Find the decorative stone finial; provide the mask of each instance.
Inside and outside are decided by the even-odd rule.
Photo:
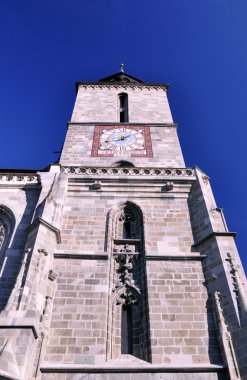
[[[124,64],[122,62],[120,65],[120,72],[124,72]]]

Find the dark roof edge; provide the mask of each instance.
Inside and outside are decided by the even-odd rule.
[[[6,168],[0,168],[0,173],[5,173],[12,174],[16,173],[17,174],[37,174],[39,172],[48,172],[50,170],[50,166],[53,165],[59,165],[59,164],[55,162],[56,163],[52,163],[45,167],[41,169],[24,169]]]
[[[116,73],[109,76],[103,78],[98,81],[101,82],[109,82],[107,81],[111,82],[112,79],[117,78],[129,78],[135,81],[136,82],[143,83],[143,80],[141,80],[123,71],[120,71]]]
[[[6,169],[6,168],[4,169],[0,168],[0,173],[24,173],[22,174],[26,173],[35,174],[40,170],[36,169],[38,170],[32,169]]]

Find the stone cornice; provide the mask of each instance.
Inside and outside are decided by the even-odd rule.
[[[123,82],[116,83],[112,82],[76,82],[76,90],[78,91],[79,88],[96,88],[100,89],[105,88],[111,89],[112,88],[122,88],[126,89],[130,88],[143,90],[141,89],[149,89],[147,90],[153,89],[157,90],[161,89],[167,92],[169,85],[165,83],[151,83]]]
[[[81,122],[71,121],[67,122],[67,127],[69,127],[71,125],[76,125],[95,126],[99,125],[101,126],[105,126],[103,125],[110,126],[116,126],[127,127],[131,125],[132,126],[143,126],[169,128],[167,127],[174,128],[178,128],[178,124],[174,123],[126,123],[108,122]]]
[[[4,186],[5,187],[7,185],[20,187],[32,185],[40,185],[41,181],[39,175],[35,174],[18,173],[12,173],[0,172],[0,187]]]
[[[103,176],[105,175],[110,176],[108,175],[115,176],[142,176],[149,177],[147,176],[163,177],[181,179],[194,179],[194,170],[190,168],[155,168],[143,167],[145,168],[131,167],[120,168],[114,167],[99,167],[77,166],[61,166],[61,173],[79,175],[84,175],[82,176],[88,175],[92,176],[97,175]]]
[[[43,219],[39,217],[40,218],[35,219],[32,224],[28,226],[27,230],[26,228],[27,233],[29,233],[35,228],[39,226],[40,224],[51,230],[51,231],[55,233],[56,238],[57,242],[57,244],[60,244],[61,242],[61,237],[60,230],[48,222]]]

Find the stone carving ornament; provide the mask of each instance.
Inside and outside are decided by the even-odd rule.
[[[140,256],[138,252],[135,252],[135,245],[123,244],[114,249],[113,257],[116,263],[116,271],[118,274],[118,280],[112,292],[116,292],[116,304],[121,305],[125,308],[136,303],[137,303],[137,295],[141,293],[139,288],[135,286],[132,276],[133,264],[137,261]]]
[[[4,224],[0,224],[0,250],[2,246],[5,238],[5,229],[3,225]]]

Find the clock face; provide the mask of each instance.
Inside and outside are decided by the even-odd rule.
[[[141,157],[145,156],[148,157],[152,157],[152,150],[150,132],[149,127],[142,127],[130,126],[122,127],[97,126],[95,129],[93,147],[92,152],[92,156],[106,156],[129,157]]]

